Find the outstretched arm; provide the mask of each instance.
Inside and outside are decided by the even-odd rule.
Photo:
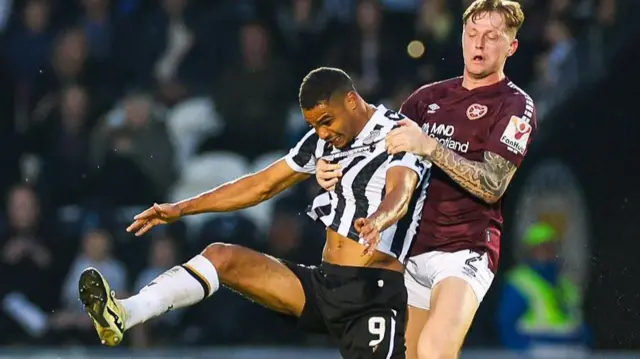
[[[269,199],[284,190],[308,178],[315,173],[316,162],[315,151],[318,146],[319,137],[312,128],[303,137],[293,149],[282,159],[263,170],[228,183],[190,199],[177,203],[181,215],[189,215],[207,212],[222,212],[233,211],[250,207]]]
[[[183,216],[209,212],[226,212],[238,210],[253,206],[271,198],[282,191],[308,178],[315,173],[315,150],[318,146],[319,136],[311,129],[290,152],[282,159],[277,161],[268,167],[258,172],[245,176],[193,197],[173,204],[157,204],[134,217],[134,222],[127,228],[127,232],[134,232],[138,236],[142,235],[158,224],[165,224],[173,222]]]
[[[294,171],[285,160],[280,160],[263,170],[222,185],[216,188],[193,197],[173,204],[157,204],[134,217],[134,222],[127,228],[127,232],[133,232],[138,236],[143,235],[156,225],[170,223],[183,216],[209,212],[227,212],[247,208],[262,202],[272,197],[291,186],[308,178],[310,174]]]
[[[269,199],[286,189],[310,177],[311,174],[296,172],[283,160],[279,160],[267,168],[234,181],[226,183],[218,187],[191,198],[176,203],[181,215],[191,215],[209,212],[222,212],[235,211],[253,206]]]

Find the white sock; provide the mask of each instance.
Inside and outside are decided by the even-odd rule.
[[[174,267],[162,274],[145,287],[137,294],[129,298],[120,301],[126,312],[126,319],[125,328],[129,329],[136,325],[174,309],[189,306],[199,302],[214,293],[219,287],[219,281],[216,268],[208,259],[201,255],[197,255],[183,265]]]

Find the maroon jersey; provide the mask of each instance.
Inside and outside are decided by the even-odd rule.
[[[532,99],[507,79],[489,86],[468,90],[462,87],[462,77],[424,86],[413,93],[402,106],[401,112],[419,124],[427,135],[435,138],[443,145],[469,160],[484,161],[484,151],[496,153],[516,165],[520,165],[536,130],[536,115]],[[430,251],[453,252],[466,249],[489,253],[492,270],[496,270],[499,257],[500,235],[502,225],[501,200],[493,204],[487,204],[464,189],[439,168],[434,165],[416,241],[413,247],[411,256]]]

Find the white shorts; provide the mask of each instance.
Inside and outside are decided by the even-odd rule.
[[[404,276],[408,294],[408,305],[429,310],[432,290],[440,281],[450,277],[456,277],[462,279],[470,284],[480,304],[493,281],[494,275],[489,266],[489,262],[487,253],[481,255],[468,249],[455,252],[448,252],[434,251],[425,253],[409,258],[406,267]]]

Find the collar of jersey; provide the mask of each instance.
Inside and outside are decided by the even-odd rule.
[[[385,114],[387,110],[384,105],[378,105],[375,111],[357,136],[345,146],[345,150],[340,152],[347,151],[353,149],[363,147],[368,147],[381,141],[377,139],[371,143],[366,145],[356,146],[358,147],[352,147],[357,141],[365,138],[373,129],[375,125],[379,123],[378,119]]]
[[[334,151],[337,150],[339,151],[333,152],[333,151],[329,154],[322,157],[320,158],[327,160],[329,160],[339,155],[353,151],[358,151],[356,150],[367,148],[371,148],[375,146],[379,143],[383,141],[386,137],[381,137],[381,138],[377,140],[366,145],[364,145],[353,147],[348,147],[343,150],[338,149],[334,147]],[[349,157],[351,155],[349,155],[345,157]]]

